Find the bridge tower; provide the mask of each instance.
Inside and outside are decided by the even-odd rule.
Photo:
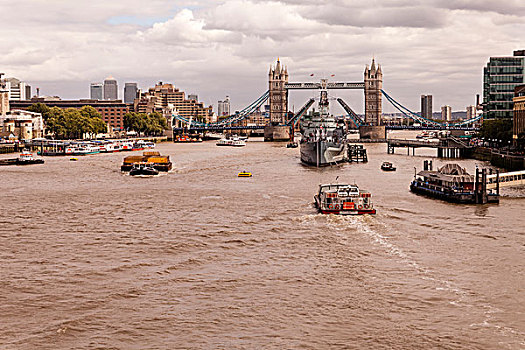
[[[380,64],[378,64],[376,69],[374,58],[370,67],[367,65],[364,72],[364,85],[365,103],[365,122],[373,126],[378,126],[382,124],[381,115],[382,117],[382,92],[381,92],[383,80],[383,76]]]
[[[285,124],[287,120],[288,104],[288,92],[284,85],[288,82],[288,75],[287,68],[281,65],[280,60],[278,59],[275,67],[270,66],[269,75],[269,95],[270,117],[271,125],[279,125]]]

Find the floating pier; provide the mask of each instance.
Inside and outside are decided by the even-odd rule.
[[[350,144],[348,145],[347,146],[347,161],[350,162],[367,162],[368,160],[367,155],[367,151],[364,147],[363,145],[355,144]]]

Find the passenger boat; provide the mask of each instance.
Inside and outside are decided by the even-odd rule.
[[[45,160],[41,159],[36,159],[32,156],[34,155],[28,151],[23,151],[19,156],[17,159],[17,165],[21,165],[38,164],[43,164]]]
[[[119,145],[115,142],[104,142],[100,144],[99,148],[101,153],[111,153],[120,151],[120,149]]]
[[[206,140],[219,140],[224,137],[222,133],[218,133],[209,132],[205,133],[203,138]]]
[[[121,143],[122,147],[121,148],[122,151],[132,151],[133,149],[134,143],[131,141],[125,141]]]
[[[81,143],[77,144],[73,144],[66,147],[65,152],[66,155],[86,155],[100,153],[100,146],[96,146],[89,143]]]
[[[395,168],[391,162],[383,162],[381,166],[381,170],[386,171],[396,171],[396,166]]]
[[[36,159],[32,156],[34,155],[28,151],[22,151],[19,156],[18,158],[4,159],[0,160],[0,164],[1,166],[8,165],[24,165],[41,164],[45,163],[43,159]]]
[[[251,172],[243,171],[238,173],[238,177],[252,177],[252,173]]]
[[[432,162],[425,161],[424,170],[417,173],[410,185],[410,190],[415,193],[456,203],[499,203],[499,193],[486,189],[486,185],[478,175],[478,168],[476,176],[469,174],[466,169],[454,163],[447,163],[436,171],[432,170]]]
[[[353,184],[323,184],[319,186],[319,191],[314,197],[316,207],[320,213],[325,214],[350,215],[377,214],[373,206],[370,193],[361,191],[357,185]]]
[[[226,137],[219,140],[216,144],[218,146],[225,146],[242,147],[246,145],[246,141],[236,136],[232,136],[234,137]]]
[[[137,163],[133,164],[132,168],[129,173],[132,176],[138,176],[140,175],[145,176],[151,176],[158,175],[159,173],[160,172],[151,165],[144,162],[139,162],[141,163]]]

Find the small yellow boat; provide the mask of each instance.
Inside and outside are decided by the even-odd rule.
[[[71,160],[69,161],[76,161],[79,159],[75,157],[73,157],[69,159]]]
[[[252,177],[252,173],[251,172],[243,171],[238,173],[238,177]]]

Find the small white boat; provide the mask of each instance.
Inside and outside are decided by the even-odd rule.
[[[217,146],[225,146],[242,147],[246,145],[246,142],[238,137],[236,136],[234,136],[230,138],[223,138],[216,143]]]

